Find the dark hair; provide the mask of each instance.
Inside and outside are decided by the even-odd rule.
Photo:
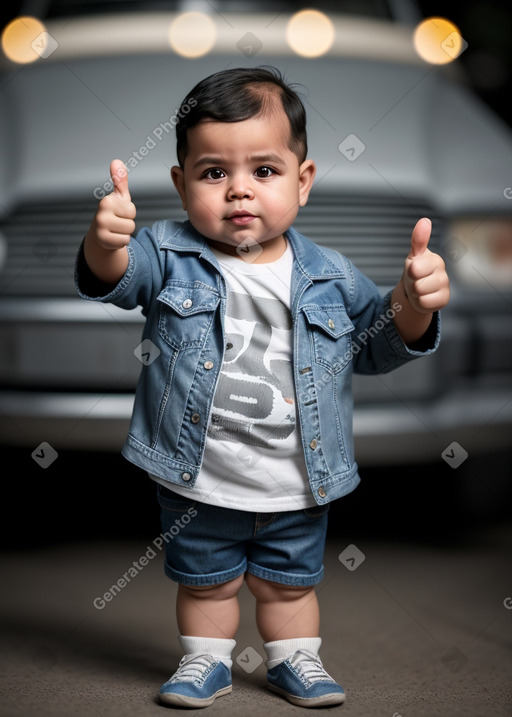
[[[182,167],[188,151],[187,130],[197,125],[201,120],[206,119],[222,122],[238,122],[275,110],[275,101],[278,96],[281,101],[281,105],[290,123],[289,147],[298,157],[301,163],[307,156],[306,114],[304,106],[299,96],[285,81],[279,70],[273,67],[259,67],[257,68],[237,68],[220,71],[209,76],[202,80],[191,90],[183,101],[177,114],[176,134],[177,140],[177,159]]]

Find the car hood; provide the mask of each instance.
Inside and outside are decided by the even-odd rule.
[[[446,214],[498,204],[510,180],[512,132],[464,86],[453,82],[438,68],[420,63],[379,62],[368,58],[324,57],[316,60],[259,54],[257,60],[220,54],[193,60],[170,54],[156,53],[43,62],[3,74],[0,125],[6,160],[0,166],[0,204],[7,210],[25,202],[86,197],[99,198],[103,186],[108,188],[110,159],[118,157],[128,163],[132,192],[145,194],[173,192],[169,171],[175,160],[175,115],[184,97],[200,78],[229,66],[277,65],[288,81],[298,86],[307,110],[309,151],[318,168],[314,191],[388,193],[423,196]]]

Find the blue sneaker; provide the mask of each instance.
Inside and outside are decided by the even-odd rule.
[[[217,697],[231,692],[232,688],[231,671],[223,663],[216,660],[210,655],[199,653],[185,655],[181,660],[177,670],[171,678],[161,686],[159,694],[160,700],[166,704],[184,707],[194,707],[198,708],[210,706]]]
[[[304,707],[320,707],[344,703],[345,695],[343,688],[326,672],[318,655],[306,649],[299,649],[289,658],[267,671],[267,685],[269,689],[283,696],[292,704]]]

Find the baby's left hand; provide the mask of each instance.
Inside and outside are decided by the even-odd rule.
[[[449,279],[445,269],[445,263],[441,257],[427,248],[431,233],[432,224],[428,218],[421,218],[415,226],[411,238],[411,248],[405,262],[402,280],[406,296],[412,308],[419,313],[428,314],[439,310],[448,304],[450,293]]]

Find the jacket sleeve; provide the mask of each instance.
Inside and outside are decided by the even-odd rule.
[[[116,285],[110,285],[98,280],[90,270],[85,261],[82,241],[76,257],[74,276],[76,289],[81,298],[99,302],[112,303],[124,309],[133,309],[140,305],[145,316],[154,298],[160,291],[164,282],[166,268],[165,263],[167,252],[162,251],[152,231],[148,228],[143,228],[131,239],[127,248],[129,257],[128,266],[124,275]]]
[[[393,318],[403,308],[397,303],[391,305],[392,290],[382,297],[376,284],[359,270],[347,259],[346,270],[350,278],[350,291],[348,313],[354,327],[351,350],[353,357],[354,373],[369,374],[387,373],[412,360],[433,353],[439,347],[441,322],[440,311],[434,314],[429,328],[420,340],[413,345],[406,345],[397,330]]]

